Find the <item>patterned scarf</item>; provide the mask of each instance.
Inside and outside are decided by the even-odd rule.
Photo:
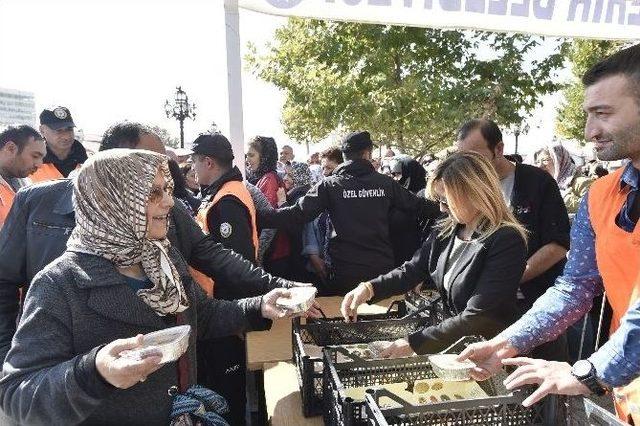
[[[560,189],[565,190],[569,188],[576,173],[577,168],[571,158],[569,151],[561,145],[557,144],[548,148],[548,151],[554,162],[554,177],[557,182]]]
[[[152,283],[153,288],[138,290],[137,295],[159,315],[175,314],[188,308],[188,301],[178,273],[168,255],[170,244],[167,239],[151,240],[147,238],[147,204],[156,174],[160,170],[172,191],[173,185],[166,156],[142,150],[113,149],[95,154],[83,166],[74,182],[74,200],[76,225],[67,244],[69,250],[97,255],[109,260],[119,267],[126,267],[139,263]]]
[[[293,181],[294,187],[299,187],[311,184],[311,174],[309,166],[306,163],[294,162],[291,167],[291,177]]]

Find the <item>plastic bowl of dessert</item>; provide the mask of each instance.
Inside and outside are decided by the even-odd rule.
[[[191,329],[191,325],[182,325],[165,329],[150,333],[144,335],[142,347],[130,350],[126,350],[120,353],[120,357],[123,357],[135,360],[141,360],[148,357],[155,356],[161,356],[161,362],[162,364],[178,360],[186,351],[188,347]]]
[[[315,287],[308,286],[310,287],[295,287],[288,289],[289,293],[289,297],[279,297],[276,301],[276,306],[286,310],[290,313],[295,314],[306,312],[313,304],[317,290]]]
[[[470,374],[475,365],[474,363],[468,360],[462,361],[457,360],[458,354],[436,354],[428,357],[429,361],[436,376],[443,380],[450,381],[465,381],[471,379]]]

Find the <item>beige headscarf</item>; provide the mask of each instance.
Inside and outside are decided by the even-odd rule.
[[[167,254],[170,244],[168,240],[150,240],[147,236],[147,218],[146,209],[150,193],[156,175],[159,169],[172,189],[173,185],[166,156],[143,150],[113,149],[95,154],[83,166],[74,182],[74,198],[76,225],[67,244],[69,250],[93,254],[109,259],[118,267],[126,267],[139,263],[153,284],[152,288],[137,291],[138,296],[161,316],[184,311],[189,305],[178,272]]]

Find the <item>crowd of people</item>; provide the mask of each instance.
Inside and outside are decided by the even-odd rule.
[[[481,335],[487,342],[472,345],[459,356],[475,362],[474,377],[484,381],[506,364],[519,367],[506,381],[509,389],[531,383],[540,386],[523,404],[530,405],[548,393],[579,394],[613,392],[619,417],[638,424],[640,360],[640,262],[635,225],[640,215],[640,198],[636,197],[640,178],[640,44],[605,58],[585,74],[586,139],[593,141],[600,161],[629,160],[611,174],[597,161],[579,166],[564,146],[554,143],[535,152],[530,165],[517,155],[505,155],[501,127],[484,117],[456,124],[457,136],[452,152],[417,159],[388,150],[384,158],[374,158],[375,147],[369,131],[354,131],[342,137],[340,144],[297,162],[291,145],[279,148],[273,137],[255,136],[247,142],[245,159],[235,159],[230,141],[221,133],[202,134],[193,141],[189,155],[175,156],[148,125],[127,121],[114,124],[103,135],[99,152],[90,156],[74,135],[75,124],[68,108],[59,106],[41,111],[39,130],[25,125],[0,132],[0,355],[4,360],[0,382],[0,408],[5,422],[36,424],[245,424],[247,405],[245,332],[270,329],[271,321],[291,315],[275,302],[293,287],[314,285],[320,296],[343,296],[341,310],[347,322],[357,320],[357,306],[421,288],[436,289],[443,302],[445,320],[390,343],[381,356],[398,357],[438,352],[465,335]],[[163,364],[157,353],[137,360],[120,354],[143,346],[143,334],[185,324],[193,328],[187,350],[178,362]],[[594,348],[589,310],[604,290],[612,311],[610,339],[600,348]],[[319,316],[318,304],[304,315]],[[237,162],[244,161],[244,175]]]

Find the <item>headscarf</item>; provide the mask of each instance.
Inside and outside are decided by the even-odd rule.
[[[401,177],[398,183],[415,194],[426,187],[426,171],[418,162],[409,156],[404,155],[394,157],[390,162],[390,169],[392,173],[400,173]]]
[[[565,190],[570,187],[572,181],[576,173],[577,168],[572,159],[568,150],[561,145],[559,144],[548,147],[548,151],[554,162],[554,174],[553,176],[561,190]]]
[[[175,314],[188,308],[188,301],[179,274],[167,254],[170,246],[168,239],[150,240],[147,236],[147,206],[154,179],[159,170],[172,190],[173,184],[166,156],[142,150],[113,149],[95,154],[83,166],[74,182],[74,200],[76,225],[67,244],[69,250],[92,254],[108,259],[118,267],[126,267],[139,263],[152,283],[153,288],[138,290],[137,295],[159,315]]]
[[[260,149],[256,149],[260,154],[260,161],[257,172],[248,171],[247,175],[247,179],[251,183],[255,185],[265,174],[270,172],[277,173],[278,151],[276,143],[274,139],[270,137],[256,136],[250,143],[259,145]]]
[[[291,168],[290,175],[293,182],[294,188],[312,184],[311,183],[311,174],[309,166],[306,163],[294,162]]]

